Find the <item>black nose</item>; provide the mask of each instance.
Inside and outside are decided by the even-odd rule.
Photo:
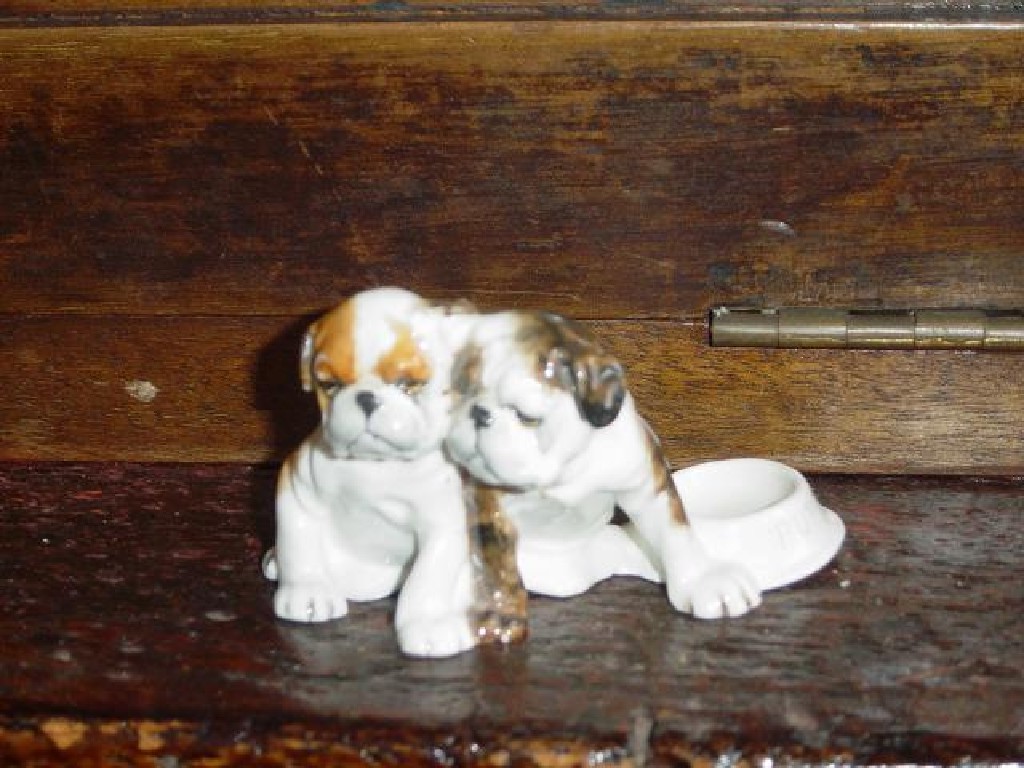
[[[366,391],[361,391],[356,394],[355,399],[357,404],[368,418],[379,406],[380,402],[372,392]]]
[[[477,429],[489,427],[493,422],[493,416],[491,412],[485,408],[479,405],[474,405],[470,410],[470,415]]]

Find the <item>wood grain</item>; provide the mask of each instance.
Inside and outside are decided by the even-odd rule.
[[[1024,191],[1020,147],[1024,142],[1019,25],[725,24],[633,21],[619,23],[495,22],[96,28],[0,30],[0,311],[8,313],[300,315],[367,285],[396,282],[442,298],[469,296],[484,306],[544,307],[588,318],[693,318],[715,303],[1018,307],[1024,304]]]
[[[809,0],[785,3],[774,0],[738,0],[726,4],[703,0],[637,0],[627,3],[610,0],[575,0],[571,3],[548,0],[406,0],[397,4],[355,0],[327,2],[312,0],[7,0],[0,10],[0,26],[26,25],[56,27],[95,25],[221,24],[225,23],[432,20],[516,20],[549,19],[566,20],[589,19],[611,20],[666,19],[752,21],[836,20],[853,21],[1020,21],[1020,6],[1013,0],[994,0],[982,4],[942,0],[925,3],[896,0]]]
[[[1024,463],[1024,355],[928,351],[753,350],[709,348],[702,327],[676,323],[609,321],[590,326],[628,366],[634,396],[665,442],[670,460],[678,467],[698,460],[743,455],[773,457],[804,469],[850,472],[1022,474]],[[281,460],[312,428],[316,419],[314,403],[300,391],[297,358],[305,318],[184,318],[0,317],[0,332],[14,352],[13,362],[0,369],[0,460],[147,460],[203,462]]]
[[[1024,755],[1021,482],[976,477],[1024,474],[1024,355],[980,353],[710,349],[702,319],[713,304],[1024,307],[1024,104],[1020,2],[702,0],[487,0],[390,2],[286,0],[11,0],[0,7],[0,588],[0,764],[186,766],[721,766],[1008,763]],[[346,621],[318,628],[276,623],[257,562],[272,538],[273,466],[301,441],[317,419],[313,403],[299,391],[297,359],[300,335],[312,316],[354,290],[392,282],[439,299],[468,297],[482,307],[550,308],[584,319],[628,365],[633,391],[676,464],[748,454],[840,474],[811,478],[822,501],[843,515],[849,535],[840,557],[815,579],[778,593],[743,621],[701,624],[673,614],[660,588],[623,579],[572,601],[532,599],[530,641],[435,663],[401,659],[394,642],[391,601],[355,606]],[[966,474],[928,480],[848,473]]]
[[[1024,754],[1024,683],[1019,662],[1024,650],[1020,509],[1024,494],[1020,482],[833,477],[811,478],[821,500],[842,513],[849,535],[837,561],[798,587],[767,594],[763,605],[742,620],[696,622],[673,613],[660,587],[628,579],[612,581],[574,600],[532,599],[530,641],[501,652],[491,649],[437,662],[401,658],[390,622],[394,601],[357,605],[343,622],[311,627],[276,622],[258,563],[270,524],[274,472],[237,466],[0,465],[0,552],[6,609],[0,613],[0,763],[35,765],[545,765],[690,766],[788,764],[1006,764]]]

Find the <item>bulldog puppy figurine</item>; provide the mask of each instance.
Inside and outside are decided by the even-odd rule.
[[[471,611],[474,578],[469,565],[467,525],[459,472],[442,454],[442,442],[449,429],[452,405],[450,374],[454,355],[465,339],[472,317],[430,304],[408,291],[386,287],[358,293],[313,324],[305,336],[301,358],[303,387],[317,396],[323,423],[282,466],[278,482],[276,547],[265,557],[264,574],[278,582],[273,604],[278,618],[302,622],[323,622],[346,615],[348,602],[381,599],[400,589],[395,620],[400,649],[412,656],[450,656],[477,644]]]
[[[706,619],[742,615],[761,602],[755,579],[741,565],[714,562],[696,539],[656,437],[638,413],[626,386],[622,366],[577,324],[556,314],[537,312],[507,312],[482,317],[455,364],[454,384],[459,397],[452,429],[446,442],[450,457],[465,468],[480,485],[475,494],[489,493],[518,530],[517,560],[526,589],[543,595],[566,596],[581,593],[597,582],[614,575],[632,575],[666,583],[669,599],[676,609]],[[626,526],[611,524],[616,505],[630,518]]]

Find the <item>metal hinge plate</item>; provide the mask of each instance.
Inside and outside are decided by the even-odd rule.
[[[712,310],[710,317],[710,338],[712,346],[733,347],[884,349],[935,349],[1024,350],[1024,310],[996,311],[972,309],[919,309],[901,310],[801,307],[758,309],[720,307]]]

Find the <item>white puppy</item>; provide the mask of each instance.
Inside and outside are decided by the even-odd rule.
[[[695,537],[655,435],[639,415],[625,386],[622,366],[577,324],[552,313],[509,312],[481,317],[473,335],[456,362],[454,383],[460,399],[447,445],[451,457],[468,470],[495,499],[478,503],[499,504],[518,532],[518,564],[527,590],[557,596],[576,595],[606,577],[626,573],[665,583],[674,608],[704,618],[742,615],[761,601],[754,578],[741,566],[712,561]],[[615,505],[628,515],[628,526],[611,524]]]
[[[449,656],[475,645],[473,619],[467,612],[473,599],[462,488],[457,470],[442,456],[441,443],[450,426],[451,407],[450,374],[455,352],[463,342],[471,318],[428,303],[408,291],[390,288],[360,292],[309,327],[301,352],[304,389],[317,393],[323,423],[283,465],[278,483],[276,547],[265,558],[265,575],[278,581],[273,607],[281,619],[317,623],[346,615],[348,600],[363,601],[383,598],[401,588],[394,622],[402,651],[415,656]]]

